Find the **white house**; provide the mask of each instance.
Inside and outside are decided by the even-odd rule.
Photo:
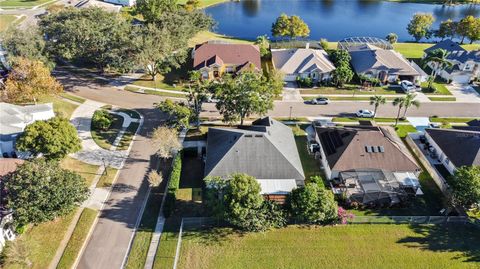
[[[55,116],[52,103],[42,104],[36,105],[20,106],[7,103],[0,103],[0,154],[4,155],[5,154],[9,155],[15,151],[15,143],[17,138],[24,130],[27,125],[39,120],[47,120]]]
[[[428,63],[429,68],[437,69],[438,75],[447,81],[460,84],[466,84],[475,79],[480,77],[480,50],[470,51],[465,50],[461,46],[449,39],[447,39],[425,50],[424,58],[428,52],[438,49],[445,49],[448,53],[447,58],[453,65],[452,67],[441,70],[433,63]]]
[[[310,78],[315,82],[329,80],[335,67],[328,57],[328,55],[324,50],[318,49],[312,49],[308,48],[292,49],[272,49],[272,60],[275,68],[284,74],[284,80],[288,82],[296,81],[297,77],[306,78]]]
[[[457,168],[457,167],[466,166],[480,165],[480,131],[475,131],[456,129],[429,128],[425,130],[425,137],[429,144],[433,147],[433,151],[437,158],[445,167],[452,176]]]

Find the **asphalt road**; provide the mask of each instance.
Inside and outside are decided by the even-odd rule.
[[[144,123],[134,141],[129,157],[120,173],[103,209],[92,234],[79,260],[78,268],[90,269],[97,268],[106,269],[110,268],[117,269],[121,267],[128,250],[140,212],[146,198],[148,187],[145,177],[152,168],[156,166],[153,156],[155,152],[148,135],[153,129],[161,124],[162,116],[153,106],[159,99],[144,95],[140,95],[118,90],[112,88],[93,85],[85,86],[82,81],[71,77],[67,79],[59,79],[67,85],[66,89],[78,95],[89,99],[127,108],[135,109],[143,115]],[[75,84],[80,86],[71,86]]]

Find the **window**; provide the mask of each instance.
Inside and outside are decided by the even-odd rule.
[[[445,164],[449,165],[450,162],[448,158],[445,158],[444,163],[445,161]]]

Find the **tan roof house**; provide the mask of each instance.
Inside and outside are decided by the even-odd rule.
[[[284,74],[285,81],[289,82],[296,81],[297,77],[306,78],[310,78],[314,81],[323,81],[331,79],[331,74],[335,67],[328,57],[328,55],[324,50],[318,49],[302,48],[300,49],[272,49],[272,60],[275,68]]]
[[[354,201],[365,204],[395,204],[400,203],[410,195],[417,195],[420,185],[417,177],[421,170],[402,142],[391,127],[365,126],[357,126],[355,127],[315,127],[315,139],[319,145],[319,150],[316,154],[320,160],[325,173],[332,183],[334,192],[338,194],[344,193],[350,201]]]
[[[245,44],[237,44],[221,43],[209,41],[208,42],[197,45],[192,52],[193,64],[193,69],[200,71],[203,79],[212,79],[220,77],[225,73],[234,74],[247,70],[251,70],[257,72],[261,71],[261,61],[259,48],[255,45]]]

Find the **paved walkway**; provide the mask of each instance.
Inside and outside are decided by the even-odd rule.
[[[301,95],[299,90],[295,88],[289,88],[285,87],[283,91],[283,96],[282,101],[299,101],[303,102],[304,101]],[[316,94],[315,96],[317,96]]]
[[[74,111],[71,118],[71,123],[76,127],[78,135],[82,142],[82,150],[72,155],[74,158],[89,164],[98,165],[104,165],[104,163],[113,168],[120,169],[127,157],[127,151],[114,151],[103,149],[96,144],[91,135],[91,120],[95,111],[105,105],[103,103],[87,100]]]

